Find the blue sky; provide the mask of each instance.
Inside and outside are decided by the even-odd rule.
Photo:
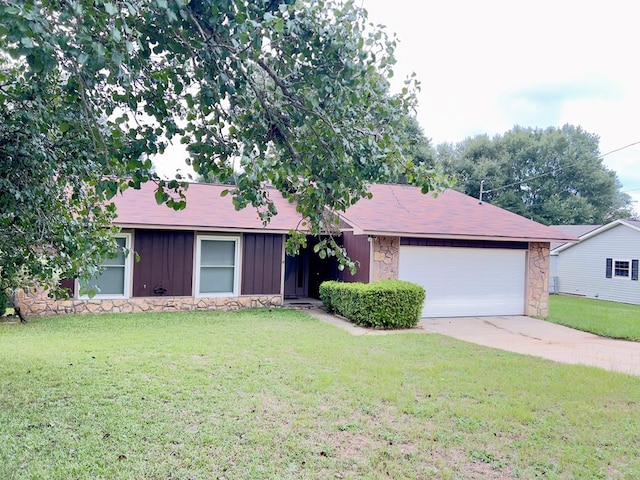
[[[637,49],[640,44],[640,3],[618,0],[603,2],[581,2],[573,0],[539,0],[535,2],[454,0],[442,1],[408,0],[356,0],[369,11],[371,22],[385,24],[389,33],[396,33],[400,42],[397,51],[396,78],[399,82],[414,71],[423,84],[419,98],[418,119],[433,143],[458,142],[469,136],[485,133],[492,135],[505,132],[514,126],[537,127],[560,126],[566,123],[578,125],[600,137],[600,152],[605,153],[640,140],[640,71]],[[617,173],[623,187],[636,201],[636,210],[640,212],[640,144],[604,157],[604,163]]]

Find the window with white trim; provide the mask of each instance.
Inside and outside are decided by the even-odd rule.
[[[239,237],[209,236],[198,236],[196,262],[196,296],[218,296],[227,295],[236,296],[238,291],[239,265]]]
[[[612,278],[629,279],[633,281],[639,281],[640,260],[636,259],[628,260],[618,260],[611,258],[606,258],[606,278]]]
[[[624,261],[618,260],[614,260],[613,270],[614,272],[614,277],[619,278],[629,278],[630,274],[630,262],[626,260]]]
[[[116,241],[118,245],[118,252],[115,257],[106,259],[102,265],[103,269],[102,274],[95,278],[89,280],[87,284],[87,290],[94,290],[96,293],[94,298],[128,298],[130,293],[130,282],[131,260],[132,255],[127,253],[130,248],[131,238],[131,234],[117,234]]]

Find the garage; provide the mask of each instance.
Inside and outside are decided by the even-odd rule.
[[[442,247],[401,245],[399,259],[399,278],[422,285],[427,292],[423,310],[423,317],[489,316],[494,315],[521,315],[525,312],[526,274],[526,249]]]

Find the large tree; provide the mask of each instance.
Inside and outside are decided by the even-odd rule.
[[[437,150],[438,161],[446,170],[457,178],[457,188],[469,195],[479,197],[482,182],[483,200],[545,224],[600,224],[619,218],[629,218],[633,215],[630,196],[621,192],[621,185],[616,174],[604,165],[599,150],[599,138],[577,126],[567,125],[560,128],[550,127],[545,129],[516,127],[502,135],[491,138],[485,135],[470,138],[457,145],[440,145]]]
[[[105,199],[103,177],[106,173],[104,156],[94,148],[93,139],[78,117],[79,113],[63,100],[64,92],[54,84],[47,85],[29,81],[24,69],[7,61],[0,72],[0,213],[0,295],[5,289],[37,283],[47,285],[65,271],[87,276],[96,275],[96,266],[104,256],[115,248],[111,224],[114,214],[113,208],[103,203]]]
[[[95,259],[110,246],[103,233],[113,213],[104,205],[121,190],[150,180],[158,183],[156,198],[174,208],[184,207],[186,185],[153,177],[151,157],[163,153],[170,142],[186,144],[187,160],[197,173],[226,181],[237,169],[236,186],[230,189],[238,208],[254,205],[266,221],[276,213],[264,187],[271,184],[293,200],[314,234],[332,229],[326,211],[343,210],[366,194],[368,182],[392,179],[405,167],[397,130],[414,106],[416,82],[408,78],[399,94],[389,93],[395,43],[382,28],[367,24],[366,12],[350,1],[278,0],[0,0],[0,103],[4,120],[11,120],[1,127],[6,148],[0,151],[0,216],[2,223],[0,261],[4,286],[12,287],[54,279],[55,274],[85,277],[95,274]],[[428,191],[440,180],[436,176],[413,170],[407,175]],[[345,254],[333,244],[320,244],[327,253]],[[25,241],[14,245],[8,240],[22,234]],[[300,242],[293,241],[289,247],[294,251]]]
[[[404,156],[408,164],[419,169],[424,174],[436,176],[446,181],[448,186],[449,180],[444,177],[439,165],[436,161],[436,150],[431,144],[431,140],[426,136],[422,128],[415,116],[407,116],[398,129],[399,140],[403,151]],[[391,180],[398,183],[407,183],[410,181],[403,172],[399,172],[398,177]]]

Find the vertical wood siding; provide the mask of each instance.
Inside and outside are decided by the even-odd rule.
[[[266,295],[281,294],[282,262],[283,235],[275,234],[257,234],[247,233],[243,235],[242,248],[242,272],[241,295]]]
[[[359,261],[360,265],[355,275],[353,275],[346,269],[340,272],[340,280],[347,282],[359,282],[368,283],[370,276],[370,243],[367,235],[355,235],[350,232],[343,232],[343,245],[347,251],[347,255],[354,261]]]
[[[60,280],[59,284],[61,288],[66,289],[70,297],[73,298],[75,294],[75,279],[70,278],[66,278]]]
[[[194,241],[194,233],[185,231],[172,231],[139,230],[135,231],[134,249],[141,261],[133,263],[133,297],[168,296],[192,296]]]

